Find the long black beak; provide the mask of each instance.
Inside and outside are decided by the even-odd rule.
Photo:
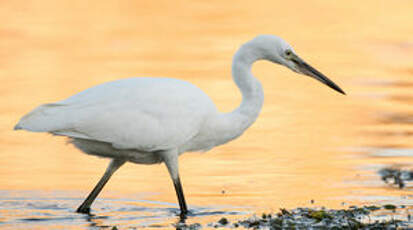
[[[346,93],[337,85],[327,77],[323,74],[308,64],[296,55],[293,54],[293,56],[291,59],[296,65],[296,66],[300,73],[301,73],[316,79],[326,85],[338,92],[344,95],[346,95]]]

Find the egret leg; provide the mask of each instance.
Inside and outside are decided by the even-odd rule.
[[[184,195],[182,187],[179,176],[178,177],[177,179],[173,179],[173,181],[175,189],[179,203],[180,208],[181,212],[180,217],[182,218],[186,218],[186,216],[188,213],[188,211]]]
[[[78,208],[76,212],[81,213],[89,214],[90,212],[90,207],[96,198],[103,188],[115,171],[121,167],[126,161],[122,159],[113,159],[110,163],[101,179],[100,180],[97,184],[92,191],[84,201]]]
[[[178,168],[178,153],[175,151],[162,151],[164,152],[160,152],[160,154],[164,161],[167,167],[169,173],[173,181],[173,182],[177,196],[181,212],[180,215],[181,219],[185,219],[187,214],[188,214],[188,210],[185,199],[184,194],[179,175]]]

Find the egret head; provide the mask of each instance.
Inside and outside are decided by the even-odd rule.
[[[345,94],[343,90],[328,78],[320,72],[308,64],[297,55],[294,50],[289,44],[279,37],[272,35],[260,35],[250,41],[250,45],[252,45],[256,51],[260,53],[260,58],[268,60],[285,66],[293,71],[313,78],[319,81],[340,93]]]

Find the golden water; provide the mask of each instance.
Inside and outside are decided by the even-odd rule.
[[[11,131],[20,117],[41,103],[57,101],[99,83],[134,76],[163,76],[183,79],[197,85],[210,95],[221,111],[230,111],[240,103],[240,94],[231,79],[231,58],[241,44],[259,34],[276,34],[291,43],[299,55],[328,76],[347,92],[348,96],[342,96],[313,80],[294,73],[283,67],[264,62],[257,63],[252,70],[263,84],[266,98],[263,110],[257,122],[239,139],[205,154],[191,153],[183,155],[180,160],[180,170],[189,207],[205,214],[188,220],[206,223],[218,220],[221,215],[237,214],[229,218],[236,219],[248,212],[275,211],[282,207],[315,206],[340,207],[344,204],[383,203],[412,204],[412,188],[400,190],[383,184],[376,172],[380,168],[393,165],[411,167],[413,141],[413,98],[411,94],[413,87],[413,18],[411,1],[333,1],[321,0],[290,2],[274,0],[263,1],[43,1],[0,1],[0,154],[0,228],[75,229],[97,226],[117,226],[121,228],[159,225],[164,228],[175,222],[176,199],[172,184],[163,165],[146,166],[127,164],[118,171],[105,188],[95,206],[95,213],[109,218],[87,218],[72,212],[93,187],[105,169],[108,160],[84,155],[66,143],[65,138],[35,133]]]

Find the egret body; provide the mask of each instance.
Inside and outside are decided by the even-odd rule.
[[[53,103],[41,105],[23,117],[14,128],[37,132],[47,132],[57,135],[67,136],[74,145],[83,152],[112,159],[104,175],[90,194],[76,211],[83,213],[89,213],[91,204],[114,172],[126,162],[145,164],[165,163],[175,186],[182,216],[186,215],[188,211],[181,184],[178,169],[178,156],[185,152],[205,151],[228,142],[240,136],[257,118],[263,104],[264,95],[261,84],[251,73],[251,67],[254,62],[260,60],[266,60],[283,65],[296,72],[315,78],[338,92],[345,94],[340,88],[325,76],[313,68],[296,55],[291,46],[279,37],[271,35],[260,35],[241,46],[233,57],[232,72],[233,79],[242,94],[242,101],[239,107],[229,113],[222,113],[217,110],[213,102],[202,90],[187,82],[175,79],[165,78],[129,78],[106,83],[87,89],[64,100]]]

